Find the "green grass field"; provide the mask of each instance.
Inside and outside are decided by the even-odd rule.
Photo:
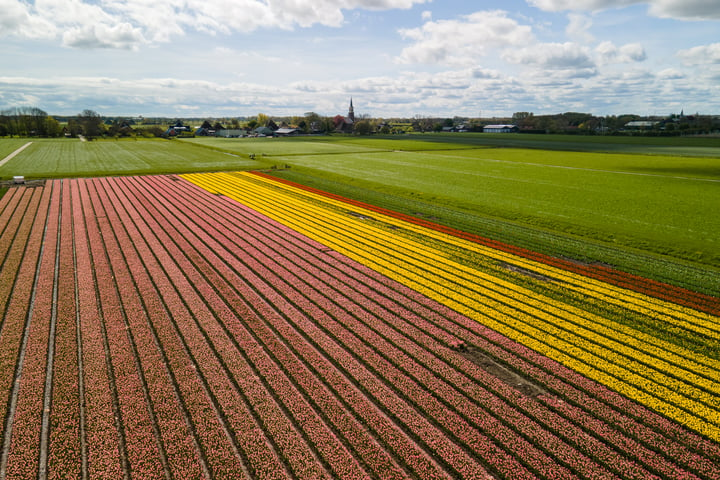
[[[403,212],[423,216],[451,226],[548,253],[589,262],[604,262],[625,270],[717,295],[720,290],[720,189],[720,151],[718,139],[644,139],[621,137],[602,144],[601,137],[567,137],[512,135],[421,134],[408,136],[371,138],[341,136],[288,138],[154,140],[120,141],[34,140],[32,145],[0,169],[1,179],[22,175],[31,178],[173,173],[274,168],[276,175]],[[0,160],[28,141],[17,139],[0,139]]]
[[[33,139],[32,144],[19,155],[0,167],[0,179],[9,179],[16,175],[22,175],[29,179],[36,178],[58,178],[88,176],[176,173],[203,171],[262,168],[266,166],[259,157],[255,160],[208,148],[195,148],[190,144],[158,139],[126,140],[100,140],[88,142],[82,142],[76,139]],[[0,160],[24,144],[29,140],[0,139]]]
[[[631,136],[589,136],[509,134],[478,134],[468,133],[460,135],[453,133],[426,133],[411,136],[415,139],[433,142],[446,142],[455,145],[464,145],[524,148],[545,150],[616,153],[631,153],[645,155],[666,155],[712,157],[720,157],[720,137],[653,137]]]

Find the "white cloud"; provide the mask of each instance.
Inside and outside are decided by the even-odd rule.
[[[631,63],[644,61],[647,57],[646,53],[642,45],[638,43],[628,44],[618,47],[608,40],[599,44],[595,50],[598,56],[599,63],[604,64]]]
[[[720,3],[716,0],[655,0],[650,3],[650,13],[657,16],[665,18],[675,18],[693,20],[697,20],[720,19]]]
[[[345,11],[356,9],[378,10],[406,9],[429,0],[216,0],[212,2],[191,2],[187,0],[160,2],[149,0],[36,0],[32,3],[16,0],[0,0],[0,35],[17,35],[27,38],[49,37],[61,34],[66,46],[82,48],[135,48],[146,42],[166,42],[191,30],[213,34],[218,33],[251,32],[260,28],[291,29],[295,27],[309,27],[318,24],[337,28],[343,24]],[[110,38],[99,38],[107,34]]]
[[[27,38],[50,38],[55,35],[56,29],[53,23],[33,14],[29,5],[19,0],[0,0],[0,37],[7,35],[18,35]]]
[[[569,21],[566,31],[567,36],[574,41],[582,41],[588,43],[594,41],[594,36],[590,33],[590,29],[592,26],[592,19],[589,17],[581,14],[571,13],[567,16]]]
[[[568,42],[564,43],[550,43],[538,44],[523,48],[504,51],[503,58],[510,62],[518,64],[536,66],[542,69],[553,70],[572,70],[586,72],[594,70],[595,64],[591,57],[589,50],[585,47],[575,43]]]
[[[664,80],[678,80],[687,78],[687,74],[675,68],[668,68],[657,72],[657,78]]]
[[[686,65],[703,65],[720,64],[720,42],[708,45],[698,46],[685,50],[680,50],[677,54]]]
[[[127,23],[112,26],[101,23],[93,26],[85,26],[81,28],[75,28],[68,31],[63,34],[63,44],[70,47],[87,49],[98,48],[133,49],[144,42],[144,38],[140,30]]]
[[[403,63],[451,64],[458,65],[466,65],[475,61],[492,49],[526,45],[534,40],[530,26],[521,25],[507,16],[507,11],[480,11],[463,17],[459,20],[442,20],[426,22],[422,27],[400,30],[400,34],[405,38],[411,40],[413,44],[403,49],[397,61]]]
[[[26,4],[16,1],[11,1],[2,2],[5,4],[0,5],[0,30],[6,32],[11,32],[19,30],[28,20],[29,16]]]
[[[659,17],[692,20],[701,20],[720,19],[720,3],[716,0],[527,0],[529,4],[546,11],[597,11],[625,7],[638,4],[647,5],[651,14]]]
[[[626,6],[642,2],[644,0],[527,0],[529,4],[546,11],[564,11],[568,10],[581,11],[593,11]]]

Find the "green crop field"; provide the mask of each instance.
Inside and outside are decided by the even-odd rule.
[[[19,139],[16,138],[12,139],[4,139],[0,140],[0,162],[7,156],[13,153],[17,149],[28,143],[29,139]]]
[[[210,170],[223,170],[261,168],[265,166],[259,158],[255,161],[226,152],[205,148],[196,148],[191,145],[173,141],[148,139],[136,140],[103,140],[88,142],[81,142],[76,139],[33,139],[31,145],[20,154],[0,167],[0,179],[8,179],[20,174],[28,178],[60,178],[69,177],[169,173],[177,173]],[[0,139],[0,161],[8,154],[25,144],[29,140]]]
[[[561,255],[585,261],[607,263],[629,271],[714,294],[720,291],[720,216],[714,215],[720,206],[720,138],[579,137],[532,135],[419,134],[385,138],[333,137],[287,139],[227,139],[199,138],[191,140],[194,144],[227,149],[242,155],[253,152],[281,168],[274,174],[298,182],[415,215],[421,215],[449,225],[555,255]]]
[[[32,178],[171,173],[232,170],[268,169],[285,178],[535,250],[587,262],[602,262],[628,271],[717,295],[720,290],[720,184],[720,144],[717,139],[612,138],[580,137],[421,134],[392,137],[331,137],[157,140],[120,141],[34,140],[32,145],[0,168],[0,178],[8,179],[17,174]],[[0,160],[28,142],[23,139],[0,139]]]
[[[665,155],[715,157],[720,157],[720,137],[653,137],[631,136],[587,136],[508,134],[478,134],[468,133],[460,135],[453,133],[425,133],[411,136],[416,140],[449,143],[453,145],[508,147],[561,151],[601,152],[608,153],[631,153],[645,155]]]

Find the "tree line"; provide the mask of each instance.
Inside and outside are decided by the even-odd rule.
[[[250,132],[258,127],[271,127],[274,131],[279,125],[292,127],[304,134],[354,133],[359,135],[422,132],[460,131],[481,132],[487,124],[508,124],[517,126],[520,132],[533,133],[557,133],[590,135],[605,134],[677,135],[702,134],[720,131],[720,116],[674,114],[663,117],[642,117],[634,114],[597,116],[588,113],[570,112],[547,115],[536,115],[531,112],[516,112],[510,117],[476,118],[462,117],[440,118],[418,115],[411,118],[372,118],[367,115],[359,115],[354,122],[348,123],[346,118],[340,115],[330,117],[308,112],[301,116],[274,117],[261,113],[253,117],[241,117],[204,120],[203,126],[212,125],[214,130],[231,129],[243,129]],[[92,110],[87,109],[74,116],[53,116],[38,107],[14,107],[0,111],[0,136],[71,137],[83,136],[89,139],[100,137],[162,137],[169,127],[177,124],[182,120],[169,118],[151,119],[134,119],[118,117],[104,117]],[[640,127],[628,127],[631,122],[643,121]]]

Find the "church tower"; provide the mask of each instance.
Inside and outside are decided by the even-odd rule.
[[[350,103],[350,104],[347,117],[350,121],[351,120],[354,124],[355,120],[354,110],[353,105],[352,98],[351,96]]]

